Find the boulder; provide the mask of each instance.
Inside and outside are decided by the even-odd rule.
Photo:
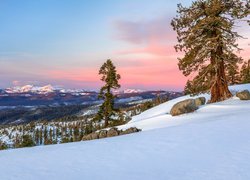
[[[199,108],[197,107],[194,99],[188,99],[183,101],[182,101],[174,105],[171,110],[170,113],[172,116],[176,116],[187,113],[193,112]]]
[[[235,95],[239,98],[241,99],[239,100],[250,100],[250,92],[247,90],[243,90],[245,91],[239,92]]]
[[[131,134],[132,133],[139,132],[142,130],[135,128],[137,127],[132,127],[130,128],[129,128],[123,131],[120,131],[120,135]]]
[[[109,137],[118,136],[119,134],[119,132],[117,128],[112,128],[110,129],[109,129],[107,133],[107,137]]]
[[[83,136],[82,140],[85,141],[89,140],[98,139],[99,137],[99,133],[95,132],[92,133],[84,136]]]
[[[99,138],[101,139],[102,138],[106,138],[107,136],[107,130],[101,130],[99,133]]]
[[[83,136],[82,141],[86,141],[96,139],[98,139],[110,137],[121,135],[129,134],[137,132],[139,132],[142,130],[140,129],[135,128],[137,127],[132,127],[127,129],[123,131],[113,127],[108,130],[102,130]]]
[[[200,98],[196,98],[195,101],[195,105],[198,107],[202,105],[205,105],[206,101],[206,98],[204,97],[198,97]]]
[[[98,132],[95,132],[90,134],[91,135],[91,139],[98,139],[99,137],[99,133]]]
[[[82,141],[85,141],[92,140],[91,137],[90,133],[89,135],[87,135],[83,136]]]

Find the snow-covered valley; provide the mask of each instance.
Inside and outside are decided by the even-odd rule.
[[[124,129],[131,127],[138,127],[144,131],[134,134],[96,140],[73,143],[8,150],[0,151],[0,165],[1,179],[8,180],[22,179],[26,180],[41,179],[109,179],[128,179],[135,180],[144,179],[153,180],[157,179],[168,180],[246,180],[250,179],[250,117],[250,101],[242,101],[235,97],[226,101],[202,106],[196,111],[192,113],[174,117],[168,114],[172,106],[177,102],[191,97],[187,96],[167,102],[142,113],[134,117],[128,124],[118,127]],[[250,84],[230,87],[230,91],[234,92],[247,89],[250,90]],[[208,97],[209,99],[209,95],[200,95]]]

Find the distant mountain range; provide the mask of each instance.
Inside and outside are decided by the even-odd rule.
[[[42,94],[46,94],[54,92],[67,93],[71,93],[77,95],[86,95],[86,92],[89,92],[89,90],[79,89],[67,89],[56,87],[53,86],[49,84],[50,85],[42,86],[27,85],[23,86],[17,86],[9,88],[3,89],[1,90],[3,91],[10,94],[17,93],[27,93]],[[114,93],[117,94],[124,94],[139,93],[144,92],[144,90],[136,89],[126,89],[124,90],[115,90]]]
[[[79,89],[74,90],[70,89],[65,89],[57,87],[51,86],[53,85],[39,86],[30,85],[26,85],[24,86],[18,86],[4,89],[2,90],[9,94],[18,93],[27,93],[42,94],[46,94],[55,92],[66,93],[81,93],[85,92],[85,90]]]
[[[23,86],[19,86],[3,89],[0,90],[0,106],[29,106],[52,105],[72,105],[77,104],[84,105],[88,104],[91,105],[100,104],[100,100],[98,98],[98,92],[81,89],[66,89],[50,85],[42,86],[27,85]],[[179,92],[167,91],[161,91],[163,90],[155,91],[147,91],[136,89],[127,89],[123,90],[117,90],[113,92],[117,95],[116,103],[129,103],[137,101],[141,101],[147,99],[153,99],[159,96],[166,97],[171,99],[179,96],[183,94]]]
[[[98,97],[98,92],[94,91],[89,91],[81,89],[65,89],[51,86],[51,85],[42,86],[42,87],[30,85],[26,85],[21,87],[15,87],[3,89],[0,90],[0,124],[13,124],[24,123],[38,120],[43,119],[49,120],[75,115],[91,115],[97,112],[99,106],[102,102]],[[135,89],[128,89],[120,91],[113,91],[117,96],[115,104],[118,108],[130,108],[154,99],[158,97],[166,99],[172,99],[180,96],[183,94],[180,92],[164,91],[146,91]]]

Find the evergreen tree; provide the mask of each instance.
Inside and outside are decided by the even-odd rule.
[[[244,64],[242,66],[240,74],[241,80],[241,82],[245,84],[246,83],[250,83],[250,60],[249,58],[248,62],[244,62]]]
[[[195,93],[194,92],[193,87],[194,87],[191,80],[188,80],[184,88],[184,94],[187,95]]]
[[[99,75],[101,75],[101,81],[103,81],[105,83],[103,87],[101,89],[99,93],[99,98],[104,100],[104,101],[100,107],[98,112],[95,118],[93,119],[100,121],[100,120],[104,120],[105,121],[105,125],[103,126],[107,127],[109,123],[112,119],[112,117],[115,113],[117,111],[114,107],[114,100],[116,96],[112,94],[112,89],[116,89],[120,88],[119,79],[121,78],[119,74],[117,74],[116,68],[113,63],[109,58],[101,67],[99,71]]]
[[[230,59],[227,57],[237,56],[233,53],[239,49],[236,40],[241,37],[238,33],[233,30],[234,27],[237,20],[245,18],[250,14],[249,7],[249,0],[198,0],[193,2],[189,8],[183,7],[180,3],[178,6],[177,17],[172,20],[172,25],[177,34],[178,43],[175,47],[176,51],[181,51],[185,53],[184,57],[179,59],[178,67],[186,77],[193,72],[198,72],[198,76],[196,78],[195,85],[200,85],[203,83],[209,86],[211,94],[211,98],[210,102],[215,102],[224,100],[232,96],[232,95],[228,88],[227,79],[225,73],[225,65],[230,63]],[[199,88],[202,90],[207,88]]]
[[[23,134],[22,140],[21,147],[30,147],[35,146],[35,142],[33,140],[31,135],[26,135],[28,134],[24,135]]]
[[[36,129],[35,132],[35,139],[36,145],[37,145],[41,144],[39,142],[39,129]]]
[[[47,126],[45,124],[44,129],[44,133],[43,137],[44,135],[43,139],[44,141],[44,145],[48,144],[49,141],[48,134]]]
[[[39,144],[41,145],[43,142],[43,130],[44,129],[40,128],[39,133]]]
[[[74,141],[78,141],[79,137],[79,133],[80,135],[79,131],[79,127],[77,126],[75,126],[74,129],[73,133],[74,131],[73,135],[74,133]]]
[[[231,64],[228,66],[227,67],[226,75],[228,84],[230,85],[239,84],[241,81],[239,69],[239,67],[237,63],[233,64]]]
[[[0,150],[4,150],[9,148],[8,147],[6,143],[1,141],[0,139]]]
[[[239,66],[243,61],[244,60],[240,57],[235,56],[237,55],[234,55],[227,57],[228,60],[226,64],[225,65],[226,71],[225,71],[228,84],[230,85],[239,84],[241,81],[240,75]]]

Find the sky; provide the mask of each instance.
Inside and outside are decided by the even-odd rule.
[[[167,90],[182,90],[187,79],[179,70],[177,64],[177,58],[181,55],[176,53],[173,47],[176,43],[176,34],[170,25],[170,21],[176,14],[177,3],[181,3],[187,6],[191,4],[191,0],[178,1],[174,0],[88,0],[45,0],[41,1],[27,0],[23,1],[17,0],[0,0],[0,88],[4,88],[12,86],[20,86],[28,84],[39,85],[44,85],[48,84],[69,88],[98,89],[102,85],[98,71],[101,65],[108,59],[112,59],[117,68],[118,72],[121,76],[121,81],[122,89],[131,88],[150,90],[160,89]],[[241,53],[245,57],[250,57],[249,39],[240,40],[240,45],[245,51]],[[238,29],[245,37],[250,38],[250,31],[244,26]]]

